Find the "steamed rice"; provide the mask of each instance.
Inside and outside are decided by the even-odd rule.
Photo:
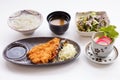
[[[13,25],[15,29],[16,28],[18,30],[28,30],[33,29],[39,26],[40,22],[40,18],[37,16],[29,14],[21,14],[21,15],[14,18],[12,18],[11,23],[12,27]]]

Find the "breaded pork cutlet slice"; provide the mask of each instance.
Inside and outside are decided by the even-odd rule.
[[[60,44],[60,39],[59,38],[55,38],[43,44],[39,44],[35,46],[31,49],[30,50],[27,55],[28,55],[28,57],[31,61],[31,62],[36,64],[43,63],[47,63],[55,58],[58,53],[58,48]]]

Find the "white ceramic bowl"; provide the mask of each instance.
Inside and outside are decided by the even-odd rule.
[[[97,32],[83,32],[78,30],[79,35],[82,36],[90,37],[95,33]]]
[[[87,32],[78,30],[77,22],[81,20],[79,18],[87,15],[92,12],[96,12],[97,17],[98,16],[100,16],[106,21],[106,25],[109,25],[110,22],[108,17],[107,16],[106,12],[104,11],[88,11],[86,12],[76,12],[75,20],[76,26],[78,31],[81,36],[90,36],[90,37],[95,33],[97,33],[95,31]]]
[[[21,10],[14,13],[14,14],[10,16],[8,20],[8,24],[10,27],[11,28],[14,30],[19,32],[25,35],[29,35],[33,33],[34,33],[34,32],[41,24],[43,20],[43,19],[42,15],[38,12],[33,10]]]

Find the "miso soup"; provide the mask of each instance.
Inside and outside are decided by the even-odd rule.
[[[52,19],[50,23],[54,25],[60,25],[58,26],[66,24],[68,22],[66,20],[62,19],[53,19],[53,21]]]

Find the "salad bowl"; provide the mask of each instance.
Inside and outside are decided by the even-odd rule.
[[[106,12],[104,11],[90,11],[86,12],[76,12],[75,21],[77,28],[78,31],[81,36],[92,36],[94,33],[99,32],[99,28],[109,25],[110,22],[108,17],[107,16]]]

